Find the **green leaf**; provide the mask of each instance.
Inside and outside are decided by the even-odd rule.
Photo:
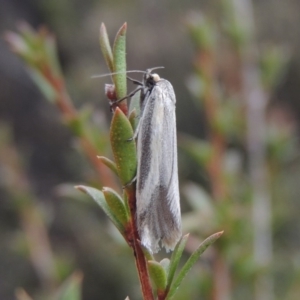
[[[111,125],[110,134],[111,144],[118,173],[122,183],[124,186],[130,183],[134,178],[136,173],[137,165],[136,148],[134,140],[130,140],[133,136],[133,130],[129,121],[120,108],[116,108],[112,121]]]
[[[97,156],[98,159],[112,171],[117,175],[118,175],[118,173],[116,165],[113,161],[103,156]]]
[[[136,111],[136,115],[139,116],[140,114],[140,91],[137,91],[131,98],[129,108],[130,115],[134,110]]]
[[[165,258],[160,261],[160,265],[165,269],[167,275],[168,273],[169,275],[170,264],[170,260],[167,258]]]
[[[81,298],[81,290],[82,274],[78,272],[76,272],[69,278],[66,281],[62,286],[55,299],[62,300],[80,300]]]
[[[54,103],[57,97],[57,93],[54,88],[53,88],[49,82],[40,71],[32,67],[30,67],[29,70],[28,70],[31,77],[42,93],[49,102]]]
[[[82,121],[79,117],[75,117],[77,118],[73,118],[69,120],[68,119],[68,124],[73,134],[78,137],[82,136],[84,131],[84,125]]]
[[[28,23],[24,22],[26,23],[23,22],[18,28],[20,32],[21,35],[28,45],[28,46],[34,50],[35,48],[39,48],[40,41],[41,37],[38,30],[36,32]]]
[[[271,45],[264,48],[260,60],[261,73],[260,73],[263,85],[269,90],[275,87],[278,82],[282,82],[280,80],[282,76],[285,76],[285,71],[287,64],[290,59],[290,56],[286,49],[281,48]]]
[[[60,64],[58,56],[58,53],[56,41],[55,37],[51,33],[47,33],[49,34],[45,37],[44,44],[45,49],[49,63],[54,74],[58,77],[63,77],[63,75]]]
[[[170,262],[168,275],[167,284],[167,285],[169,289],[171,285],[174,278],[177,267],[181,257],[187,241],[189,234],[185,234],[177,244],[172,254]]]
[[[187,154],[191,156],[198,164],[205,167],[210,160],[212,156],[212,148],[210,143],[202,140],[200,142],[200,140],[186,134],[180,134],[178,137],[179,146],[184,150],[185,150]]]
[[[94,108],[90,105],[87,104],[83,106],[77,112],[76,117],[74,117],[70,120],[66,120],[69,122],[68,124],[71,128],[74,134],[79,137],[83,136],[91,142],[96,148],[98,145],[102,152],[104,148],[102,143],[98,141],[103,139],[103,134],[104,130],[106,132],[105,128],[101,127],[101,130],[99,130],[99,127],[89,121],[93,118],[93,114]],[[107,139],[106,137],[105,143],[107,143]]]
[[[136,111],[134,108],[133,112],[132,110],[128,118],[133,129],[135,129],[137,125],[137,120]]]
[[[158,262],[151,260],[149,262],[148,260],[148,265],[149,273],[158,291],[164,291],[166,287],[167,283],[167,275],[165,270],[162,265]]]
[[[224,17],[223,16],[222,26],[225,32],[229,38],[232,45],[237,48],[233,50],[237,50],[239,51],[250,42],[251,37],[252,33],[252,29],[248,22],[244,22],[244,20],[240,17],[244,15],[238,8],[242,8],[235,5],[233,1],[224,0],[219,4],[221,4]]]
[[[125,189],[123,189],[123,196],[125,208],[129,215],[130,217],[131,213],[128,199],[128,195]]]
[[[116,89],[116,94],[119,100],[127,95],[127,89],[126,66],[126,39],[127,23],[124,23],[122,27],[119,30],[114,41],[113,52],[114,72],[119,72],[119,74],[115,74],[113,75],[113,79]]]
[[[127,212],[123,201],[121,197],[112,189],[108,187],[104,187],[102,190],[107,203],[110,208],[112,212],[125,228],[129,220],[129,212]]]
[[[149,249],[144,246],[140,243],[140,248],[141,246],[144,255],[147,261],[152,261],[152,260],[154,261],[155,259],[151,252],[150,253]]]
[[[197,261],[203,252],[220,237],[223,233],[223,231],[214,234],[209,237],[203,241],[195,252],[193,253],[185,264],[180,271],[177,277],[171,286],[170,290],[166,299],[170,299],[173,297],[181,283],[184,278],[192,267]]]
[[[112,50],[110,44],[106,28],[103,22],[100,27],[100,37],[99,35],[100,46],[101,50],[106,62],[110,72],[114,72],[114,67]]]
[[[94,201],[101,207],[104,212],[111,220],[123,236],[124,236],[124,232],[125,230],[123,225],[118,219],[113,212],[107,203],[105,198],[103,192],[91,187],[80,185],[81,186],[76,186],[75,188],[91,196]]]
[[[206,51],[210,51],[213,47],[215,43],[216,35],[215,29],[211,21],[206,19],[203,15],[198,13],[199,14],[193,13],[195,14],[191,15],[188,21],[188,28],[190,32],[191,37],[196,46],[202,50]]]
[[[9,31],[8,31],[4,33],[4,38],[5,40],[8,44],[12,52],[21,57],[26,63],[26,57],[28,56],[28,52],[30,52],[30,49],[23,37],[19,34]]]

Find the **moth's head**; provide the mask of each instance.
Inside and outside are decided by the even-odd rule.
[[[156,73],[152,74],[150,74],[151,79],[155,82],[158,82],[160,80],[160,76]]]
[[[150,72],[146,72],[144,78],[145,85],[149,88],[153,87],[157,82],[161,79],[159,75],[155,73],[151,74],[151,70]]]

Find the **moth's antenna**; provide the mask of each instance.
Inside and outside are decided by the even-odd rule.
[[[137,73],[144,73],[144,74],[148,72],[151,72],[156,69],[161,69],[165,67],[161,66],[158,66],[160,67],[156,67],[149,69],[145,70],[147,71],[135,70],[131,70],[124,72],[116,72],[108,73],[100,75],[94,75],[90,78],[100,78],[112,75],[118,74]]]
[[[108,73],[100,75],[94,75],[90,78],[100,78],[112,75],[118,74],[137,73],[146,73],[145,71],[137,70],[129,70],[131,71],[121,72],[116,72]]]
[[[150,73],[154,70],[158,69],[162,69],[165,67],[163,66],[157,66],[159,67],[155,67],[148,69],[147,68],[147,72],[151,72]]]

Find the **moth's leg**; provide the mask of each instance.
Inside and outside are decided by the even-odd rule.
[[[144,84],[141,82],[137,80],[133,79],[128,76],[126,77],[135,84],[139,86],[138,88],[137,88],[127,96],[125,97],[128,98],[134,96],[137,92],[142,90],[144,88]],[[141,126],[139,126],[141,122],[142,115],[140,115],[140,119],[138,123],[137,128],[135,130],[133,137],[127,140],[127,141],[131,141],[136,139],[138,135],[139,127]],[[124,100],[125,99],[121,99],[117,101],[117,103],[122,100]]]
[[[113,104],[117,104],[126,99],[130,98],[135,95],[138,91],[142,90],[142,87],[139,87],[137,88],[129,94],[122,98],[115,101]]]
[[[127,79],[131,81],[133,83],[140,86],[143,86],[143,83],[128,76],[127,75]]]

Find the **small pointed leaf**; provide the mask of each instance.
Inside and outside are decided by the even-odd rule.
[[[165,258],[160,261],[160,265],[165,269],[167,275],[168,275],[170,267],[170,260],[167,258]]]
[[[128,195],[125,189],[123,191],[123,196],[125,208],[128,213],[129,217],[130,215],[130,208],[128,199]]]
[[[68,122],[68,124],[73,134],[78,137],[82,136],[84,131],[84,125],[82,121],[79,117],[78,117],[67,120]]]
[[[123,236],[124,234],[124,227],[122,224],[115,215],[107,203],[104,196],[103,192],[91,187],[81,185],[74,187],[81,191],[91,196],[94,201],[101,207],[104,212],[111,220]]]
[[[28,70],[31,77],[42,93],[49,102],[54,103],[57,98],[57,93],[51,84],[47,80],[41,72],[33,67],[30,67]]]
[[[130,115],[134,110],[136,111],[136,115],[139,116],[140,114],[140,91],[138,91],[131,97],[130,102],[129,109]]]
[[[116,165],[113,161],[103,156],[97,156],[98,159],[112,171],[117,175],[118,175],[118,173]]]
[[[61,67],[58,56],[58,53],[56,40],[53,34],[49,33],[45,39],[45,46],[49,63],[55,76],[59,77],[63,77]]]
[[[35,48],[39,48],[40,41],[41,37],[38,30],[35,31],[28,23],[24,22],[22,22],[18,28],[20,32],[21,35],[28,45],[28,46],[34,50]]]
[[[135,176],[137,167],[136,147],[134,140],[130,140],[133,136],[133,131],[131,125],[129,121],[122,111],[117,107],[112,120],[110,134],[111,143],[114,156],[119,176],[123,185],[125,186],[131,182]]]
[[[142,247],[142,250],[147,261],[155,261],[155,259],[151,252],[150,253],[149,249],[144,246],[140,243],[139,242],[141,249]]]
[[[174,278],[175,273],[179,262],[186,244],[189,234],[185,234],[177,244],[173,252],[171,257],[169,269],[167,283],[169,289],[171,285]]]
[[[151,278],[156,286],[158,291],[164,291],[166,287],[167,283],[167,277],[165,269],[162,267],[160,263],[156,261],[151,260],[149,261],[148,262],[148,267]]]
[[[106,28],[103,22],[100,27],[100,37],[99,35],[100,46],[102,53],[105,59],[107,65],[110,71],[110,72],[114,72],[113,61],[113,56],[112,51],[109,40]]]
[[[172,298],[176,292],[182,281],[186,275],[192,267],[197,261],[202,253],[212,244],[223,234],[223,231],[214,234],[209,237],[203,241],[195,252],[193,253],[185,264],[180,271],[180,272],[175,280],[171,286],[170,290],[166,299],[168,300]]]
[[[132,110],[128,118],[133,129],[135,129],[137,124],[137,116],[135,108],[133,111]]]
[[[113,80],[116,87],[116,92],[118,99],[125,97],[127,94],[127,88],[126,67],[126,39],[127,23],[124,23],[122,27],[119,30],[114,41],[113,52],[114,72],[119,72],[119,74],[114,74],[113,76]]]
[[[121,197],[112,189],[108,187],[104,187],[102,190],[107,203],[110,208],[112,212],[125,228],[129,220],[129,216],[128,212],[127,212],[123,201]]]
[[[64,283],[60,289],[59,293],[55,299],[62,300],[80,300],[81,298],[81,290],[82,274],[78,272],[76,272],[69,278]]]

